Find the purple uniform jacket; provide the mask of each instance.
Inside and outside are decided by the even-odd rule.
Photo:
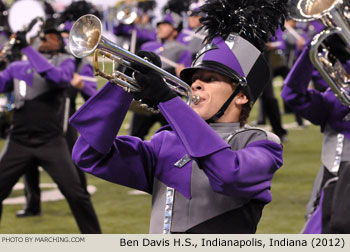
[[[320,125],[322,132],[327,124],[334,130],[345,135],[350,140],[350,123],[348,114],[350,113],[350,108],[342,104],[335,96],[332,90],[329,88],[323,93],[313,89],[308,89],[308,84],[316,72],[309,58],[309,51],[308,47],[305,47],[285,81],[284,87],[282,91],[282,99],[286,102],[298,113],[316,125]],[[313,80],[319,81],[322,79],[318,77],[319,78]]]
[[[170,100],[159,105],[160,110],[169,123],[170,127],[158,131],[148,142],[132,136],[117,136],[132,99],[132,94],[128,94],[119,87],[109,82],[73,115],[70,122],[81,134],[73,149],[73,159],[79,167],[85,171],[108,181],[151,193],[154,177],[168,186],[172,187],[189,199],[191,198],[191,172],[192,162],[197,162],[200,168],[204,170],[214,191],[226,195],[260,200],[264,202],[271,201],[270,187],[273,174],[282,164],[282,148],[280,144],[267,140],[261,140],[250,143],[246,148],[233,152],[230,145],[220,138],[218,134],[187,105],[178,97]],[[186,153],[192,160],[181,168],[175,167],[175,163],[182,158]]]
[[[17,61],[10,64],[5,70],[0,73],[0,93],[7,92],[11,92],[13,89],[13,84],[12,80],[15,78],[20,80],[24,80],[27,84],[32,87],[34,72],[30,70],[33,69],[38,73],[46,77],[46,79],[51,81],[57,85],[57,87],[61,87],[64,88],[68,86],[70,81],[72,78],[75,66],[74,58],[70,58],[64,61],[57,67],[52,64],[41,54],[35,50],[30,46],[29,46],[21,50],[28,57],[28,61]]]
[[[181,31],[177,37],[176,40],[183,44],[187,46],[189,45],[190,41],[191,40],[187,39],[188,35],[182,31]],[[187,28],[183,28],[191,31],[193,31]]]

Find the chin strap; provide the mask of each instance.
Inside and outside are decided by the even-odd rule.
[[[238,85],[232,94],[223,105],[219,110],[217,113],[207,120],[205,121],[208,123],[213,123],[217,121],[223,115],[230,104],[234,98],[241,90],[241,86],[239,85]]]

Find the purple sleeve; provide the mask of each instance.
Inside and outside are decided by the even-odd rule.
[[[299,57],[286,79],[281,95],[283,99],[293,110],[313,123],[322,127],[326,124],[330,112],[331,106],[328,101],[323,94],[316,90],[308,89],[308,85],[310,80],[312,79],[312,75],[314,68],[309,58],[309,52],[308,47],[305,47],[302,53]]]
[[[90,81],[84,80],[84,86],[82,90],[81,91],[83,94],[89,97],[90,97],[96,93],[97,91],[97,82],[95,81]],[[91,65],[89,64],[85,64],[82,68],[79,74],[83,76],[85,76],[93,78],[95,77],[93,69]]]
[[[75,67],[75,63],[73,58],[69,58],[65,60],[57,67],[50,63],[45,57],[35,50],[30,46],[22,49],[22,52],[27,55],[29,61],[32,66],[39,74],[44,75],[48,79],[52,81],[58,85],[64,87],[68,86],[73,76],[74,71]]]
[[[323,29],[324,31],[325,26],[318,20],[313,20],[315,21],[311,21],[310,24],[311,25],[313,26],[314,30],[314,34],[321,32]]]
[[[146,42],[147,41],[155,41],[157,37],[157,35],[155,31],[154,30],[144,29],[140,28],[136,26],[137,38],[142,40]]]
[[[312,81],[313,81],[315,85],[317,85],[321,87],[325,90],[328,88],[329,88],[329,86],[325,80],[323,78],[319,72],[315,69],[312,72]]]
[[[179,60],[178,61],[179,64],[183,64],[186,67],[190,67],[192,62],[192,55],[190,51],[186,50],[184,50],[184,51],[180,56]]]
[[[271,141],[266,140],[253,142],[243,149],[238,151],[232,151],[230,146],[203,120],[188,106],[178,97],[160,104],[159,106],[162,113],[183,144],[188,154],[199,162],[200,167],[204,170],[214,191],[227,195],[239,195],[263,200],[268,202],[272,199],[269,190],[272,177],[274,173],[282,164],[282,146]]]
[[[271,194],[266,192],[270,189],[273,176],[277,169],[282,166],[283,161],[282,156],[282,149],[281,145],[267,140],[259,140],[248,145],[242,150],[233,151],[230,149],[225,149],[199,159],[200,167],[202,167],[207,175],[214,191],[230,196],[238,195],[242,197],[253,198],[269,202],[271,201]]]
[[[83,105],[71,118],[71,123],[94,149],[101,153],[107,154],[112,145],[114,140],[117,135],[132,100],[132,94],[124,91],[118,86],[109,82],[105,86],[85,103]]]
[[[94,96],[89,99],[71,118],[70,123],[79,131],[80,136],[75,145],[72,152],[73,159],[79,167],[83,170],[106,180],[126,186],[145,191],[150,193],[153,181],[153,169],[155,161],[151,143],[132,136],[116,137],[127,112],[132,99],[132,94],[127,93],[114,84],[108,83]]]
[[[97,151],[89,144],[85,138],[85,135],[81,135],[75,144],[72,153],[73,159],[80,169],[93,175],[108,181],[140,190],[150,193],[152,192],[153,176],[154,176],[152,167],[154,167],[155,159],[152,150],[150,142],[143,142],[140,138],[126,136],[115,138],[113,143],[107,154],[103,154]]]
[[[1,72],[0,73],[0,93],[2,93],[9,92],[13,90],[13,78],[12,73],[14,65],[12,64],[11,64]]]

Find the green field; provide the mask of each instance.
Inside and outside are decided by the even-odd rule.
[[[305,128],[293,128],[288,131],[288,142],[284,144],[284,164],[274,177],[272,184],[272,202],[265,207],[261,221],[257,233],[299,233],[304,224],[304,218],[305,206],[309,196],[314,178],[321,164],[320,160],[321,144],[321,134],[318,127],[311,125]],[[92,196],[93,203],[101,224],[103,233],[148,233],[149,218],[152,198],[148,195],[128,195],[131,189],[119,186],[88,175],[88,183],[97,187],[97,191]],[[22,209],[23,205],[4,205],[2,218],[0,226],[0,233],[4,234],[61,233],[80,233],[65,200],[41,203],[43,215],[39,217],[23,218],[15,218],[16,211]],[[283,122],[287,124],[295,121],[292,115],[283,115]],[[41,183],[52,181],[45,172],[41,172]],[[127,134],[129,113],[120,134]],[[23,195],[23,190],[12,192],[11,196]],[[254,109],[251,116],[251,120],[256,120],[256,109]],[[278,96],[280,88],[275,88]],[[159,126],[155,125],[152,132]],[[1,141],[1,148],[5,142]]]

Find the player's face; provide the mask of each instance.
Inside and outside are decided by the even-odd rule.
[[[192,83],[191,88],[194,95],[199,95],[200,99],[198,104],[194,104],[192,103],[191,107],[197,112],[202,119],[206,120],[211,118],[222,106],[231,95],[233,93],[234,89],[233,81],[229,78],[218,73],[206,70],[197,70],[192,77]]]
[[[189,16],[188,19],[188,23],[189,27],[193,29],[198,27],[201,26],[200,19],[202,17],[198,16]]]
[[[39,48],[39,51],[42,52],[56,51],[60,49],[61,47],[61,43],[62,43],[57,34],[53,33],[49,33],[45,35],[45,40],[43,40]]]
[[[175,30],[172,25],[171,25],[167,23],[162,23],[157,26],[157,34],[160,39],[167,39],[173,35],[175,31]]]

